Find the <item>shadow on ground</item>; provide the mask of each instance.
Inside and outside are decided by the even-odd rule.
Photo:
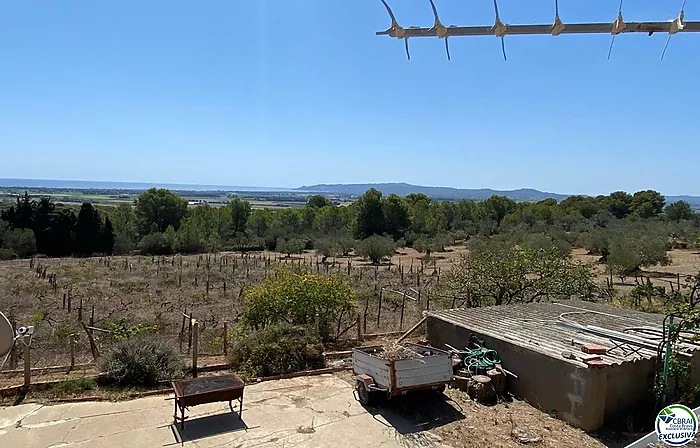
[[[243,420],[239,419],[237,414],[226,413],[207,416],[188,420],[185,424],[184,431],[179,424],[173,424],[170,426],[177,442],[180,443],[202,439],[214,436],[243,430],[246,431],[249,429]]]
[[[413,392],[404,396],[396,397],[389,400],[382,400],[375,406],[369,406],[365,408],[375,419],[391,426],[399,433],[403,435],[412,434],[433,429],[466,418],[459,409],[459,404],[451,400],[445,394],[427,391]]]

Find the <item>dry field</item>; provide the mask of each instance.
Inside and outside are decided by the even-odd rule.
[[[356,291],[365,333],[396,331],[413,325],[427,305],[425,293],[439,280],[442,265],[422,267],[418,258],[411,267],[410,255],[398,255],[394,263],[376,267],[356,258],[338,259],[324,265],[315,254],[287,258],[280,254],[264,252],[244,255],[231,253],[204,255],[155,257],[139,256],[100,258],[82,258],[15,260],[0,263],[0,309],[19,325],[35,325],[36,331],[32,345],[32,367],[42,367],[69,364],[70,335],[76,335],[76,364],[91,362],[92,355],[87,334],[81,323],[101,329],[111,329],[123,319],[127,327],[138,324],[155,325],[160,333],[188,351],[188,338],[181,336],[184,312],[199,321],[199,354],[218,354],[223,352],[224,320],[231,332],[242,309],[242,294],[246,287],[259,283],[279,265],[296,266],[321,275],[342,275]],[[346,313],[338,322],[340,333],[355,321],[357,315]],[[98,351],[111,341],[106,333],[94,330]],[[405,302],[402,327],[401,304]],[[356,334],[354,328],[344,335]],[[430,304],[433,309],[440,304]]]
[[[377,268],[358,257],[337,258],[324,265],[316,254],[311,252],[289,258],[277,253],[266,252],[243,255],[231,253],[204,255],[156,257],[138,256],[99,258],[33,259],[12,261],[0,262],[0,309],[20,325],[35,325],[36,333],[32,346],[32,367],[42,367],[69,364],[70,334],[75,335],[76,364],[92,362],[92,354],[82,323],[106,330],[124,318],[126,326],[139,324],[156,325],[159,333],[181,346],[184,353],[188,351],[187,329],[182,338],[183,312],[190,314],[200,323],[199,354],[221,355],[223,348],[223,327],[226,320],[231,331],[242,308],[242,293],[246,287],[261,282],[277,265],[300,266],[313,273],[342,275],[355,289],[365,333],[378,333],[410,328],[427,306],[427,292],[439,282],[441,275],[467,249],[463,247],[449,247],[446,252],[434,254],[431,263],[421,263],[421,254],[412,249],[403,248],[388,262]],[[653,268],[644,273],[663,286],[676,281],[676,272],[685,275],[700,272],[700,256],[691,251],[674,250],[670,254],[673,265]],[[621,292],[633,288],[635,279],[615,277],[615,287]],[[574,249],[574,259],[595,264],[598,257],[587,255],[585,250]],[[93,332],[99,351],[110,342],[107,334],[97,330]],[[339,322],[338,330],[342,332],[357,318],[347,312]],[[448,308],[452,303],[432,301],[430,309]],[[597,264],[601,285],[605,282],[604,266]],[[353,327],[341,337],[354,336]],[[405,302],[401,326],[401,304]]]

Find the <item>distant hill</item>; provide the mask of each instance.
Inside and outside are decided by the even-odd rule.
[[[165,188],[181,191],[208,191],[276,193],[280,192],[293,193],[329,194],[347,196],[359,196],[363,194],[370,188],[374,188],[380,191],[385,195],[394,194],[405,196],[412,193],[422,193],[434,199],[441,200],[457,200],[461,199],[476,200],[486,199],[493,195],[502,195],[517,201],[538,201],[551,198],[561,201],[571,195],[546,192],[533,189],[499,190],[487,189],[464,189],[445,187],[420,186],[404,183],[344,184],[321,184],[291,188],[257,187],[155,183],[98,181],[34,179],[0,178],[0,187],[13,188],[43,188],[60,190],[65,189],[145,190],[152,187]],[[694,209],[700,210],[700,196],[680,195],[678,196],[665,196],[667,204],[683,200],[691,204]]]
[[[357,196],[361,195],[370,188],[374,188],[380,191],[385,195],[394,194],[405,196],[412,193],[422,193],[435,199],[456,200],[460,199],[479,200],[486,199],[493,195],[502,195],[518,201],[538,201],[553,198],[559,201],[564,199],[570,195],[543,192],[533,189],[502,190],[484,189],[462,189],[447,187],[438,187],[420,186],[403,183],[378,183],[376,184],[324,184],[308,186],[302,186],[296,190],[300,191],[349,195]]]
[[[359,196],[366,192],[369,188],[374,188],[380,191],[385,195],[394,194],[405,196],[412,193],[422,193],[435,199],[456,200],[462,199],[475,200],[481,200],[486,199],[493,195],[502,195],[517,201],[538,201],[552,198],[561,201],[571,195],[546,192],[533,189],[499,190],[487,189],[462,189],[447,187],[439,187],[421,186],[404,183],[377,183],[375,184],[321,184],[301,187],[296,190],[302,192],[337,194]],[[667,204],[683,200],[688,202],[695,208],[700,208],[700,197],[685,195],[680,196],[665,196]]]

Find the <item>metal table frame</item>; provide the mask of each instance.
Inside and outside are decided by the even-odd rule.
[[[172,381],[172,385],[174,392],[174,424],[176,425],[180,420],[180,426],[183,431],[186,418],[185,410],[195,405],[219,402],[228,402],[231,412],[235,412],[233,405],[233,401],[239,401],[238,419],[242,419],[242,414],[244,383],[235,375],[228,375],[223,377],[216,377],[219,379],[230,379],[233,386],[207,390],[189,395],[185,393],[184,386],[188,384],[199,383],[204,383],[212,378],[198,378],[187,380],[180,380]],[[180,415],[178,415],[178,407],[180,411]]]

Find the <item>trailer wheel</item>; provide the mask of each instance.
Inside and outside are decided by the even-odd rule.
[[[356,383],[356,388],[358,395],[360,403],[364,406],[371,406],[374,401],[374,395],[367,388],[363,382],[358,380]]]

